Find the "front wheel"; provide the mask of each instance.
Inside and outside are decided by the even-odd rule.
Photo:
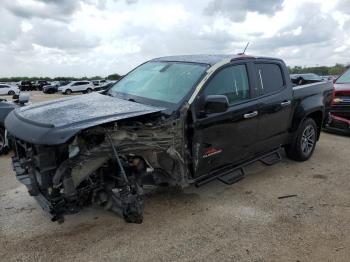
[[[11,89],[8,93],[8,95],[15,95],[15,92],[12,90]]]
[[[86,90],[86,94],[87,92],[88,94],[92,92],[92,90],[93,89],[89,88]]]
[[[68,88],[65,92],[66,95],[70,95],[72,92],[73,91],[69,89]]]
[[[317,140],[317,132],[318,134],[317,126],[314,120],[308,117],[302,124],[296,132],[293,140],[291,144],[285,147],[286,155],[291,159],[298,161],[305,161],[309,159],[312,155],[315,149],[316,144]]]

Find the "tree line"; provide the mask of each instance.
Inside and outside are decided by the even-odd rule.
[[[0,78],[0,82],[9,82],[30,81],[42,80],[49,81],[66,81],[89,80],[99,80],[103,79],[112,80],[119,80],[122,76],[118,74],[112,74],[104,78],[100,76],[78,78],[74,77],[57,77],[53,78],[47,77],[4,77]],[[290,73],[293,74],[310,73],[314,73],[320,75],[339,75],[343,73],[349,66],[342,64],[337,64],[333,66],[326,66],[306,67],[296,66],[292,67],[288,67]]]
[[[118,74],[111,74],[104,78],[100,76],[86,77],[76,78],[78,77],[56,77],[52,78],[48,77],[0,77],[0,82],[10,82],[29,81],[43,80],[48,81],[69,81],[88,80],[99,80],[103,79],[112,80],[119,80],[121,76]]]
[[[339,75],[343,73],[343,72],[350,67],[342,64],[337,64],[333,66],[322,66],[310,67],[306,67],[296,66],[292,68],[293,67],[288,67],[290,73],[293,74],[310,73],[314,73],[320,75]]]

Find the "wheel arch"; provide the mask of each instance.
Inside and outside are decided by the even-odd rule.
[[[313,119],[315,122],[317,126],[317,140],[319,139],[321,130],[322,129],[323,119],[324,116],[323,111],[319,110],[312,112],[306,115],[304,119],[309,118]]]
[[[317,108],[317,109],[307,112],[303,112],[302,116],[298,115],[300,116],[295,118],[294,119],[291,132],[295,133],[297,132],[304,121],[308,118],[310,118],[314,120],[317,126],[317,140],[319,139],[324,117],[324,113],[322,109],[321,108]]]

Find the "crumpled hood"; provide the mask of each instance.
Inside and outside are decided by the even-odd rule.
[[[154,107],[96,93],[85,95],[75,96],[68,98],[39,103],[17,109],[10,113],[5,122],[5,126],[11,134],[26,141],[38,144],[58,144],[63,143],[80,130],[101,124],[142,115],[155,113],[164,110],[163,108]]]

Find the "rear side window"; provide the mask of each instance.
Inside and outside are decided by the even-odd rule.
[[[84,85],[87,83],[85,82],[77,82],[73,84],[73,86],[77,86]]]
[[[262,64],[257,64],[258,72],[258,78],[261,90],[259,94],[263,95],[276,92],[284,88],[284,82],[282,72],[280,66],[276,64],[270,63],[260,63]]]
[[[237,65],[235,66],[230,66],[223,69],[216,74],[210,81],[206,87],[204,93],[206,95],[225,95],[228,99],[230,105],[243,100],[249,98],[249,85],[247,71],[245,65]]]

